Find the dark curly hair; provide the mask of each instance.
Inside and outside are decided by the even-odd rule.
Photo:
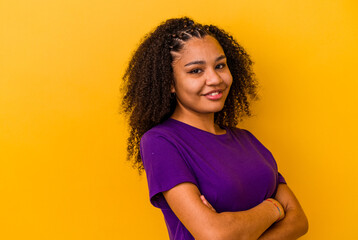
[[[120,111],[129,117],[128,122],[129,122],[130,134],[128,138],[127,153],[127,159],[132,161],[133,165],[141,173],[143,169],[143,165],[139,151],[139,146],[140,140],[145,132],[169,118],[174,112],[176,105],[176,99],[171,93],[171,87],[174,83],[172,64],[173,58],[171,51],[178,52],[183,48],[186,41],[194,37],[198,38],[202,38],[207,35],[214,37],[220,44],[223,49],[227,59],[228,66],[233,78],[233,82],[224,106],[220,112],[215,113],[215,123],[222,127],[235,127],[244,115],[250,116],[250,100],[255,99],[256,95],[257,82],[252,71],[252,62],[245,50],[227,32],[213,25],[203,25],[195,22],[191,19],[187,17],[170,19],[164,22],[153,31],[145,36],[138,48],[134,53],[124,74],[122,90],[124,94],[122,99]]]

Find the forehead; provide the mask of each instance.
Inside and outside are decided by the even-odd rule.
[[[175,53],[174,54],[177,61],[181,61],[200,60],[204,60],[209,61],[216,58],[221,55],[225,55],[223,50],[221,46],[217,40],[213,37],[208,35],[203,38],[198,38],[194,37],[189,40],[185,43],[183,48],[179,52]]]

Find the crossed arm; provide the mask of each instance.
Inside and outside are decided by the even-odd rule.
[[[231,239],[235,240],[246,239],[250,240],[289,239],[295,239],[307,232],[307,220],[296,198],[286,185],[280,184],[276,197],[279,206],[282,201],[282,206],[286,212],[287,216],[279,222],[274,223],[280,216],[276,207],[270,201],[264,201],[260,204],[246,211],[217,213],[210,208],[207,202],[201,198],[201,194],[196,186],[191,183],[182,183],[163,193],[166,200],[171,208],[184,225],[197,240],[222,240]]]
[[[289,187],[285,184],[279,184],[275,199],[280,202],[283,207],[285,211],[285,218],[278,222],[274,224],[266,231],[260,236],[259,240],[287,240],[296,239],[305,234],[308,230],[308,221],[305,215],[303,210],[294,194]]]

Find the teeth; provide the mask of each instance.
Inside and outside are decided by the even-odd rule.
[[[207,95],[214,96],[219,94],[219,92],[218,92],[214,92]]]

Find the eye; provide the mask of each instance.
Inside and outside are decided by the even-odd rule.
[[[224,63],[220,64],[219,63],[216,67],[216,69],[222,69],[227,65]]]
[[[188,72],[191,74],[197,74],[202,72],[202,70],[198,68],[194,69]]]

